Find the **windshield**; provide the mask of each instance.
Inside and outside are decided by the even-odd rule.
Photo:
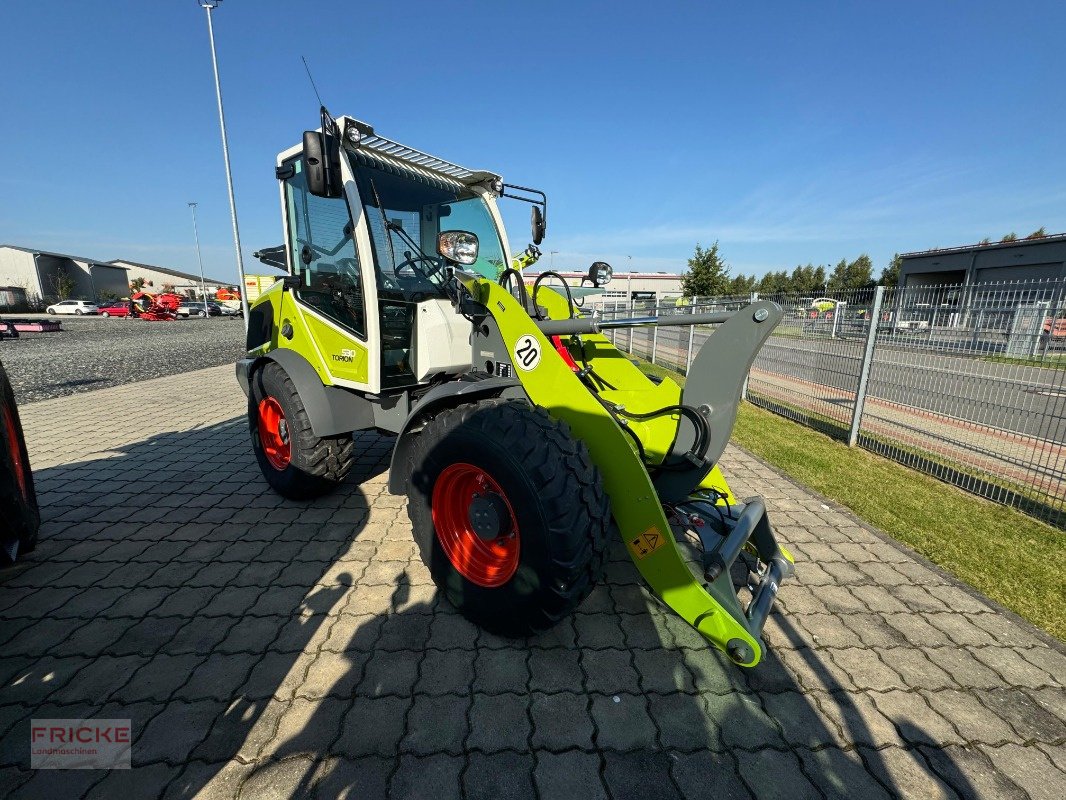
[[[447,230],[464,230],[476,234],[479,240],[479,254],[476,263],[462,268],[495,280],[502,272],[506,263],[501,241],[488,206],[478,195],[466,187],[421,176],[411,171],[389,165],[377,165],[367,155],[348,152],[371,237],[377,266],[379,294],[383,297],[416,302],[426,296],[443,296],[442,288],[445,276],[443,259],[436,252],[437,234]]]

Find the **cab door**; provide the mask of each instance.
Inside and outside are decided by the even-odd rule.
[[[371,392],[377,391],[380,370],[373,355],[378,328],[376,314],[368,314],[376,305],[372,260],[364,255],[369,248],[360,247],[360,239],[365,239],[365,233],[352,215],[351,208],[360,209],[358,203],[350,205],[347,197],[325,198],[312,195],[308,190],[302,157],[298,156],[283,163],[282,167],[292,167],[289,176],[283,181],[288,257],[291,272],[301,278],[300,286],[292,292],[301,313],[296,316],[335,384]],[[352,178],[349,174],[344,182],[350,186]]]

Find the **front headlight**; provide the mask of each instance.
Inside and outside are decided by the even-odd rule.
[[[478,255],[479,244],[477,236],[473,233],[465,231],[446,231],[440,233],[438,237],[437,249],[439,254],[449,261],[463,265],[470,265],[476,262]]]

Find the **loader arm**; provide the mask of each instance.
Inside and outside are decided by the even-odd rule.
[[[568,423],[574,435],[584,441],[603,475],[614,518],[633,561],[655,594],[739,665],[753,666],[761,659],[764,647],[760,632],[765,618],[752,620],[741,607],[726,569],[704,585],[696,578],[677,545],[656,487],[631,438],[557,351],[546,335],[509,292],[492,282],[464,277],[463,282],[476,300],[490,311],[522,386],[532,402],[547,409],[550,415]],[[585,339],[596,350],[597,371],[620,391],[661,393],[661,397],[680,396],[680,389],[672,382],[664,388],[656,387],[603,337],[593,333]],[[537,299],[559,322],[567,317],[566,301],[552,291]],[[729,490],[717,469],[699,476],[725,492]],[[749,513],[743,525],[754,528],[756,506]]]

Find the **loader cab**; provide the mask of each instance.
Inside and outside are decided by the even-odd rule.
[[[462,230],[476,234],[479,241],[478,261],[464,268],[494,280],[507,266],[507,242],[492,190],[482,179],[464,181],[365,148],[346,145],[335,152],[338,188],[312,194],[315,176],[301,145],[278,157],[289,272],[300,279],[292,295],[308,324],[308,333],[335,384],[373,393],[419,386],[442,374],[460,374],[470,368],[470,322],[457,314],[445,289],[447,266],[437,252],[437,237],[441,231]]]

